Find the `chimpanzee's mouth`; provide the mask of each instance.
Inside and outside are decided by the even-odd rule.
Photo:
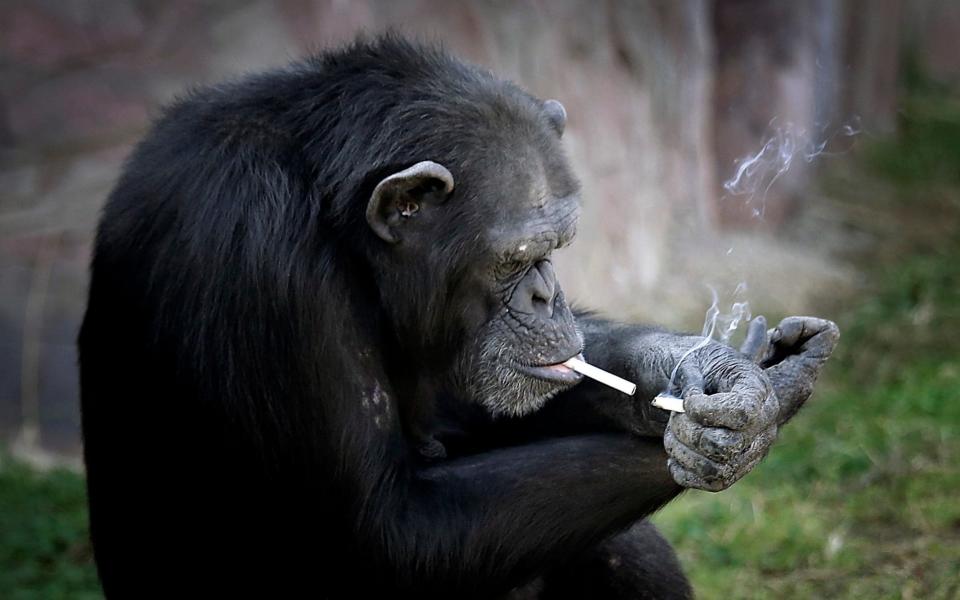
[[[581,356],[579,349],[577,353],[555,363],[540,365],[517,365],[517,369],[521,372],[532,377],[554,383],[565,384],[570,385],[578,382],[584,377],[562,363],[572,357],[577,357]]]

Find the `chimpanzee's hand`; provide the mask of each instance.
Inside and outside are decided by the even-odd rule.
[[[740,350],[744,356],[760,365],[770,380],[779,403],[778,424],[783,425],[800,409],[812,393],[814,385],[823,367],[835,348],[840,334],[837,325],[830,321],[813,317],[789,317],[781,321],[777,327],[766,331],[766,321],[761,315],[751,321],[747,336]]]
[[[655,393],[666,389],[672,372],[679,362],[672,391],[683,396],[685,413],[670,413],[664,437],[664,445],[670,457],[668,465],[673,478],[682,486],[717,491],[727,488],[753,468],[764,456],[776,437],[779,407],[768,378],[754,362],[724,344],[711,341],[699,348],[693,349],[703,341],[701,337],[656,333],[644,337],[638,352],[640,358],[633,373],[641,391],[638,401],[646,404]],[[668,413],[654,408],[648,408],[651,418]]]

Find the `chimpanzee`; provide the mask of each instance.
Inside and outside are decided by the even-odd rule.
[[[768,332],[758,319],[742,352],[711,342],[683,359],[677,380],[686,413],[668,414],[649,405],[678,362],[702,338],[573,314],[558,284],[550,254],[574,238],[580,204],[579,187],[561,148],[566,111],[433,47],[386,35],[364,39],[284,68],[192,92],[167,109],[133,153],[102,214],[92,261],[89,301],[79,339],[83,423],[92,537],[99,576],[109,597],[542,597],[689,598],[691,590],[669,546],[644,518],[686,489],[724,490],[762,459],[782,423],[803,403],[838,337],[834,324],[814,318],[792,317]],[[590,362],[638,383],[634,398],[584,380],[560,363],[580,353]]]

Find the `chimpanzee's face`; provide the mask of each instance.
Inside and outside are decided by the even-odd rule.
[[[447,359],[447,384],[457,393],[480,403],[496,415],[520,415],[536,410],[553,395],[579,381],[580,376],[560,363],[582,352],[583,341],[562,292],[551,260],[553,251],[573,241],[579,212],[579,187],[558,144],[566,117],[562,107],[554,100],[512,113],[510,134],[491,137],[485,147],[471,149],[451,170],[439,162],[423,161],[384,179],[374,192],[366,213],[372,229],[383,239],[391,243],[394,257],[413,271],[404,279],[403,297],[416,299],[417,310],[397,310],[399,328],[426,341],[423,351]]]
[[[458,374],[470,396],[485,404],[494,414],[523,414],[537,409],[554,394],[578,381],[580,376],[560,363],[581,352],[583,343],[572,313],[566,302],[552,262],[553,251],[568,244],[574,237],[579,207],[577,194],[536,196],[525,211],[526,216],[515,220],[510,227],[505,222],[491,238],[487,280],[483,288],[489,310],[463,353]]]

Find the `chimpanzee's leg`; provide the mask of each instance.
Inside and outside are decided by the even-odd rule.
[[[687,600],[693,598],[693,592],[673,549],[649,521],[644,520],[635,524],[632,528],[600,545],[573,563],[559,568],[545,575],[536,585],[540,600],[613,599]]]

